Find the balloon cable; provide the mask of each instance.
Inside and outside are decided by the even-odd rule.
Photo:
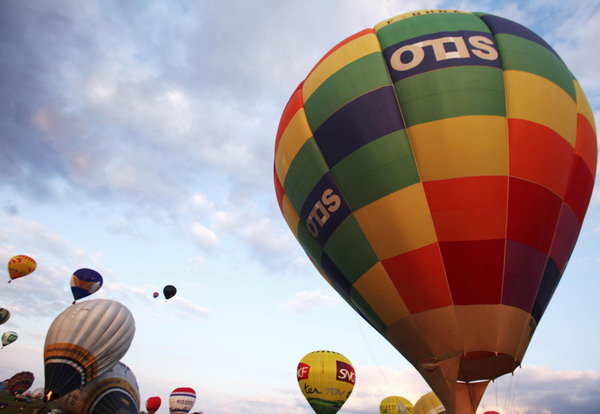
[[[519,381],[519,375],[521,370],[520,366],[519,369],[517,372],[516,377],[515,384],[512,395],[510,403],[508,407],[508,412],[509,414],[512,410],[512,406],[513,408],[514,401],[517,391],[517,389]]]
[[[383,372],[370,347],[363,330],[357,313],[355,313],[356,320],[360,330],[362,336],[368,350],[383,379],[388,387],[390,394],[394,394],[394,392],[391,386]]]

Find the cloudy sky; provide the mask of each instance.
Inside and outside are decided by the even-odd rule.
[[[168,413],[166,401],[171,390],[185,385],[195,389],[199,397],[194,408],[209,414],[309,414],[311,410],[298,389],[294,369],[305,353],[320,349],[336,350],[350,359],[357,370],[357,385],[341,413],[367,414],[377,412],[380,400],[389,395],[401,395],[413,401],[430,390],[411,365],[342,301],[316,271],[294,239],[278,209],[272,179],[274,141],[281,112],[298,83],[330,48],[346,37],[397,14],[431,7],[491,12],[522,23],[539,33],[558,51],[582,85],[598,119],[600,114],[600,3],[596,0],[468,1],[405,0],[230,0],[226,1],[144,0],[115,1],[1,0],[0,9],[0,262],[5,263],[15,254],[29,254],[39,262],[36,273],[0,288],[0,307],[8,308],[14,316],[1,328],[20,332],[18,341],[0,351],[0,379],[29,369],[37,376],[33,388],[43,386],[43,342],[51,321],[72,302],[68,280],[75,269],[90,266],[104,275],[105,286],[94,296],[119,300],[133,312],[137,328],[134,342],[123,360],[137,376],[143,402],[155,394],[164,399],[160,413]],[[596,306],[600,285],[597,270],[600,264],[600,192],[596,190],[575,252],[553,300],[528,349],[522,368],[490,385],[479,412],[495,408],[503,414],[598,413],[600,404],[600,317]],[[178,295],[168,302],[151,296],[168,283],[178,287]]]

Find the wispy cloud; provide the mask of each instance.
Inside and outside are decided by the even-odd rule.
[[[279,307],[288,312],[293,313],[308,312],[327,308],[341,304],[343,301],[335,291],[331,290],[324,290],[320,289],[313,291],[305,291],[299,292],[285,302],[279,304]]]

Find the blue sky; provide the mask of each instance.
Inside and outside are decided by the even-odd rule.
[[[104,275],[105,285],[94,297],[120,300],[134,313],[137,329],[133,344],[123,360],[136,375],[143,401],[156,394],[164,400],[159,413],[167,413],[168,394],[176,387],[193,387],[199,395],[194,409],[210,414],[307,414],[311,412],[297,385],[294,368],[302,357],[313,350],[328,349],[343,353],[356,367],[357,383],[354,392],[340,413],[373,414],[384,397],[396,394],[414,401],[430,390],[411,365],[342,301],[317,272],[294,239],[278,209],[273,188],[272,168],[274,141],[281,112],[292,92],[323,54],[344,38],[396,14],[430,7],[492,12],[531,27],[556,49],[584,87],[597,119],[600,112],[600,4],[595,0],[484,1],[256,0],[206,1],[33,1],[7,0],[0,3],[0,159],[0,263],[17,254],[29,254],[39,262],[36,273],[0,288],[0,307],[9,308],[13,317],[1,328],[20,332],[18,341],[0,351],[0,379],[29,369],[37,376],[33,388],[43,386],[43,342],[51,321],[72,302],[68,279],[77,268],[92,267]],[[600,317],[595,306],[599,290],[600,192],[595,191],[577,246],[562,281],[527,351],[522,369],[491,384],[479,410],[494,409],[515,414],[597,413],[600,402]],[[168,283],[178,287],[178,295],[167,302],[151,296]]]

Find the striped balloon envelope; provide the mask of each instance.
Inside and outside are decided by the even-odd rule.
[[[426,10],[397,16],[349,37],[327,52],[296,90],[283,111],[275,143],[275,189],[283,217],[315,266],[347,302],[414,365],[451,413],[474,413],[489,381],[518,367],[535,330],[561,278],[581,228],[594,184],[597,148],[593,113],[579,84],[552,47],[531,30],[499,16],[450,10]]]

